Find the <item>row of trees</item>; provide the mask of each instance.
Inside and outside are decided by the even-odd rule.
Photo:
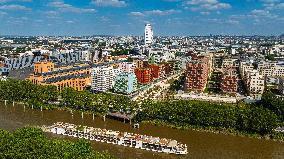
[[[16,80],[9,80],[5,81],[0,81],[0,100],[19,101],[29,103],[30,105],[39,106],[49,106],[48,103],[49,101],[53,101],[57,100],[59,93],[56,87],[51,85],[45,86],[32,84],[30,81]]]
[[[220,104],[214,103],[195,101],[177,101],[155,102],[149,101],[143,103],[143,111],[137,116],[137,120],[142,121],[144,120],[149,121],[153,120],[158,119],[177,126],[181,126],[185,127],[189,126],[210,127],[232,129],[253,133],[265,134],[269,134],[274,129],[278,126],[278,122],[277,117],[273,112],[267,109],[248,105],[244,106]]]
[[[42,158],[77,158],[92,158],[109,159],[113,159],[114,157],[107,153],[100,153],[93,150],[90,143],[84,140],[80,140],[75,142],[63,140],[48,140],[41,129],[35,128],[23,128],[17,130],[13,133],[0,129],[0,158],[11,158],[16,159],[29,158],[33,158],[37,159]]]
[[[78,110],[85,111],[89,111],[95,113],[106,114],[110,107],[115,111],[121,111],[130,113],[138,107],[136,103],[131,101],[128,97],[124,96],[105,93],[94,94],[88,91],[77,92],[77,91],[71,88],[66,87],[63,91],[59,92],[55,86],[47,85],[46,86],[33,84],[29,81],[17,80],[12,80],[10,79],[6,81],[0,81],[0,100],[4,100],[24,102],[28,103],[31,107],[32,104],[34,108],[38,108],[42,107],[48,109],[54,107],[62,106],[73,109]],[[60,104],[56,106],[51,104],[55,101],[59,101],[57,100],[60,99]]]
[[[209,127],[235,129],[241,131],[245,131],[254,133],[265,134],[271,133],[273,129],[277,127],[279,123],[284,121],[284,101],[271,93],[268,92],[263,95],[263,99],[260,105],[243,105],[241,106],[229,104],[224,104],[195,101],[159,101],[155,102],[151,101],[143,101],[140,106],[142,109],[136,118],[137,121],[149,121],[157,119],[179,126],[192,126]],[[56,105],[78,110],[87,111],[95,113],[106,114],[110,108],[115,111],[121,111],[126,113],[130,113],[138,109],[139,105],[128,98],[129,97],[105,93],[94,94],[87,91],[78,92],[71,88],[66,88],[61,92],[57,91],[56,87],[52,86],[45,86],[35,85],[28,81],[10,80],[0,82],[0,99],[14,101],[23,101],[34,105],[34,107],[51,107],[50,102],[59,100],[61,105]]]
[[[63,102],[66,107],[69,107],[73,109],[80,110],[95,112],[103,114],[107,113],[107,112],[110,108],[115,111],[121,111],[127,113],[131,113],[138,108],[138,106],[136,102],[131,101],[128,97],[120,95],[116,95],[108,93],[102,93],[94,94],[87,91],[78,92],[71,88],[66,88],[61,92],[62,96],[62,104]]]
[[[262,99],[260,105],[261,106],[270,110],[274,112],[277,116],[280,121],[280,122],[284,123],[284,100],[281,98],[276,96],[276,95],[269,91],[268,91],[263,94]]]

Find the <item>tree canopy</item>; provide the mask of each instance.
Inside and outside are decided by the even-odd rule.
[[[53,158],[67,159],[72,158],[76,159],[80,158],[107,159],[113,159],[114,157],[107,153],[100,153],[93,150],[90,143],[84,140],[79,140],[74,142],[65,140],[48,140],[41,129],[35,128],[22,128],[17,130],[13,133],[0,129],[0,158],[11,158],[15,159],[30,158],[38,159]]]

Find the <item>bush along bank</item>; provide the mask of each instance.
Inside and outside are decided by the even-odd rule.
[[[70,141],[62,140],[48,140],[41,129],[35,128],[22,128],[17,130],[13,133],[0,129],[0,158],[11,158],[15,159],[28,158],[90,158],[111,159],[115,158],[109,154],[105,152],[101,153],[93,150],[90,143],[84,140],[79,140],[74,142]]]
[[[167,101],[161,102],[147,101],[142,104],[143,111],[138,114],[136,118],[137,121],[147,121],[154,124],[159,125],[165,125],[176,128],[187,129],[187,128],[200,130],[201,129],[216,132],[216,131],[231,134],[235,134],[243,136],[252,136],[263,137],[276,138],[275,131],[273,130],[279,126],[279,121],[278,117],[275,113],[268,109],[261,106],[255,105],[243,105],[241,106],[237,105],[225,104],[213,103],[197,101]]]
[[[110,107],[114,110],[118,111],[122,110],[126,112],[132,112],[138,107],[137,103],[133,102],[128,98],[124,96],[120,95],[115,95],[106,93],[102,93],[94,94],[88,91],[84,91],[78,92],[71,88],[66,88],[60,92],[57,90],[56,86],[48,85],[49,86],[41,85],[37,85],[33,84],[29,81],[19,80],[14,80],[10,79],[6,81],[0,81],[0,100],[4,101],[4,100],[26,103],[30,107],[37,109],[52,109],[57,108],[61,109],[70,110],[82,111],[95,114],[105,115],[108,111]]]

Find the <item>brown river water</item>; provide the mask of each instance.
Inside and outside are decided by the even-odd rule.
[[[118,158],[127,159],[186,159],[284,159],[284,143],[272,141],[232,136],[228,135],[194,131],[190,130],[180,130],[145,124],[141,124],[139,129],[133,129],[131,125],[119,121],[108,119],[104,122],[101,118],[97,117],[93,120],[92,115],[86,115],[85,113],[83,120],[80,113],[74,113],[73,118],[70,112],[54,110],[44,110],[44,111],[28,109],[21,105],[14,105],[16,106],[9,105],[5,106],[4,103],[0,103],[0,128],[12,131],[18,128],[30,125],[35,125],[39,126],[44,125],[48,125],[59,121],[107,129],[130,132],[166,138],[171,138],[188,145],[188,150],[189,154],[181,156],[176,155],[159,153],[115,145],[97,142],[93,141],[92,143],[95,150],[100,151],[107,151]],[[57,138],[64,138],[66,137],[57,136],[49,134],[49,136]]]

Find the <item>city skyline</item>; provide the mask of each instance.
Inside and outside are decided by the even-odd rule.
[[[284,24],[284,4],[283,0],[241,0],[237,2],[233,2],[228,0],[145,0],[141,1],[125,0],[83,0],[79,2],[74,0],[0,0],[0,35],[68,35],[72,36],[89,35],[143,35],[144,27],[145,23],[151,23],[155,31],[155,35],[167,36],[176,35],[207,35],[211,34],[236,35],[278,35],[283,34],[282,28]]]

